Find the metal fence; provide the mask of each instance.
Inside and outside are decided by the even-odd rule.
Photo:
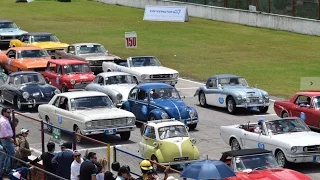
[[[174,0],[177,1],[200,4],[214,6],[231,8],[238,9],[249,10],[249,5],[255,6],[257,11],[276,14],[293,16],[314,19],[320,19],[320,0]]]

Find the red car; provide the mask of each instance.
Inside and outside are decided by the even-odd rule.
[[[276,160],[271,151],[266,150],[262,149],[245,149],[241,150],[236,150],[232,151],[224,152],[220,160],[224,162],[230,166],[234,171],[236,173],[236,177],[225,178],[225,180],[312,180],[309,176],[296,171],[279,167]]]
[[[74,60],[64,59],[61,59],[57,60],[52,60],[48,61],[46,71],[45,69],[44,75],[45,79],[47,82],[61,90],[62,92],[66,92],[73,89],[84,89],[88,84],[92,82],[95,77],[89,65],[86,61]]]
[[[302,119],[301,115],[304,115],[303,120],[304,118],[306,124],[311,127],[314,128],[320,128],[320,110],[319,112],[320,104],[320,91],[318,92],[314,91],[310,91],[308,92],[299,92],[294,95],[290,100],[284,101],[275,101],[274,104],[274,110],[278,116],[282,118],[287,117],[301,117]]]

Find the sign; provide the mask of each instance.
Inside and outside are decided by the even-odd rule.
[[[265,148],[263,143],[258,142],[260,143],[258,143],[258,148],[263,149]]]
[[[107,135],[111,135],[116,134],[116,129],[108,129],[106,130],[105,131],[106,136]]]
[[[54,128],[53,127],[52,134],[54,141],[59,142],[61,141],[61,133],[60,129]]]
[[[158,6],[147,5],[145,8],[144,16],[143,20],[156,21],[160,21],[179,22],[184,22],[188,21],[188,18],[187,7],[179,6]]]
[[[126,48],[137,48],[137,36],[136,32],[125,32],[125,42]]]

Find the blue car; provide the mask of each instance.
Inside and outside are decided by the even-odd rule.
[[[135,86],[129,93],[128,100],[124,102],[122,108],[133,113],[136,117],[137,121],[143,123],[148,121],[164,119],[173,119],[178,120],[184,122],[191,129],[195,129],[197,125],[198,121],[198,115],[196,110],[192,107],[187,106],[182,100],[178,92],[175,88],[170,85],[163,83],[146,83]]]

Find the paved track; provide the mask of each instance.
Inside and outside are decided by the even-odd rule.
[[[202,84],[197,82],[181,79],[176,87],[185,98],[184,100],[188,105],[193,106],[197,109],[200,119],[200,121],[196,130],[190,132],[191,136],[197,139],[197,145],[200,151],[202,159],[207,157],[214,159],[219,159],[221,155],[221,152],[230,150],[230,147],[223,142],[220,137],[219,130],[220,126],[225,125],[230,125],[249,122],[248,121],[254,122],[258,120],[259,118],[264,117],[267,119],[277,118],[273,110],[273,104],[270,105],[270,108],[267,114],[261,115],[257,113],[249,112],[244,112],[237,115],[228,115],[225,109],[215,108],[213,107],[203,108],[198,105],[198,101],[196,97],[193,97],[195,90]],[[138,143],[140,140],[140,132],[138,128],[132,133],[130,141],[123,141],[118,137],[111,136],[109,137],[95,137],[98,139],[105,142],[111,143],[111,145],[119,145],[121,149],[131,152],[131,153],[139,155],[138,150]],[[35,155],[41,151],[41,147],[40,124],[36,122],[28,120],[23,117],[18,117],[20,121],[17,131],[23,127],[31,130],[29,139],[31,147],[35,149]],[[320,168],[319,164],[298,164],[291,167],[293,169],[307,174],[314,179],[320,179]],[[88,148],[98,153],[98,155],[105,155],[105,149],[103,146],[90,142],[86,142],[83,144],[77,146],[77,149],[82,149],[83,152]],[[138,162],[138,160],[128,159],[125,161],[132,167],[138,165],[132,162]],[[24,113],[33,117],[38,117],[37,111],[29,112]],[[62,133],[62,139],[64,140],[71,139],[71,136]],[[45,136],[46,142],[51,138],[51,134],[46,132]],[[55,149],[58,150],[59,146]]]

